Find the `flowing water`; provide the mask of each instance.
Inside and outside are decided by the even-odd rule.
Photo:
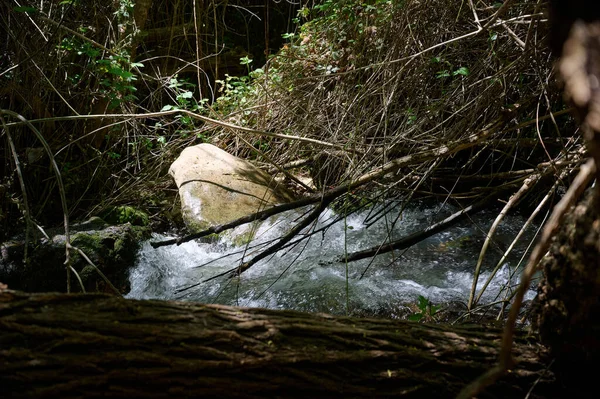
[[[254,240],[247,245],[235,245],[232,236],[248,236],[249,226],[238,227],[231,235],[223,235],[212,242],[192,242],[153,249],[148,242],[144,243],[130,277],[132,289],[128,296],[132,298],[182,299],[199,302],[343,314],[380,315],[391,316],[405,304],[415,303],[421,294],[433,303],[467,302],[473,278],[473,273],[485,235],[497,213],[493,211],[482,212],[446,231],[431,237],[408,249],[346,264],[337,260],[338,255],[379,245],[387,239],[394,240],[420,230],[459,210],[446,205],[427,206],[422,204],[403,211],[401,219],[393,210],[382,216],[381,208],[366,210],[331,223],[340,217],[332,210],[324,211],[317,223],[304,232],[318,231],[312,235],[298,236],[304,239],[253,266],[238,278],[220,277],[204,282],[237,266],[287,232],[302,214],[299,210],[268,220],[254,230]],[[480,303],[491,302],[502,298],[501,289],[509,281],[513,288],[517,282],[513,273],[535,232],[535,227],[529,227],[526,234],[507,259],[485,292]],[[526,220],[520,216],[508,216],[502,223],[486,256],[478,285],[479,289]],[[150,241],[160,241],[171,237],[155,234]],[[528,300],[535,295],[530,291]]]

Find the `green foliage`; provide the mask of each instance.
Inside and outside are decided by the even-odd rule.
[[[436,71],[436,78],[440,79],[459,76],[467,76],[471,73],[468,68],[463,66],[456,69],[455,70],[451,63],[447,61],[440,57],[432,57],[432,62],[435,64],[439,64],[443,69]]]
[[[240,58],[240,64],[243,65],[249,65],[254,61],[251,59],[247,56]]]
[[[132,0],[119,0],[116,4],[117,8],[114,14],[117,18],[117,28],[120,33],[117,41],[112,43],[110,53],[99,48],[97,44],[84,38],[90,27],[82,25],[77,30],[84,36],[70,35],[63,37],[57,48],[61,56],[74,55],[76,61],[99,82],[98,95],[109,99],[109,110],[114,110],[124,103],[129,103],[138,99],[134,94],[137,90],[134,84],[138,80],[133,71],[144,66],[142,63],[134,62],[130,59],[131,45],[135,34],[137,34],[133,20],[133,10],[134,4]],[[87,84],[81,80],[90,77],[75,73],[68,76],[69,81],[74,85]],[[82,5],[78,0],[64,0],[59,4],[70,7]]]
[[[282,80],[283,75],[290,80],[285,87],[290,94],[296,89],[295,79],[313,75],[330,75],[360,67],[372,60],[375,54],[385,51],[385,39],[376,33],[389,23],[396,10],[404,7],[404,0],[324,0],[310,9],[304,6],[299,10],[295,22],[299,24],[304,21],[297,32],[288,32],[281,36],[289,41],[269,63],[269,80],[276,84],[282,83],[275,79]]]
[[[183,109],[195,112],[203,113],[206,112],[205,104],[209,101],[205,98],[198,102],[194,97],[194,92],[196,85],[188,81],[188,79],[181,79],[176,75],[169,79],[169,82],[167,86],[174,93],[176,105],[166,105],[160,110],[165,111],[176,109]],[[184,116],[180,116],[181,122],[189,127],[193,127],[191,118]]]
[[[406,116],[407,120],[406,124],[409,125],[414,124],[417,120],[417,116],[414,110],[410,108],[409,107],[406,111]]]
[[[202,114],[207,114],[208,110],[207,105],[209,100],[205,97],[199,101],[194,97],[194,93],[196,86],[187,79],[178,77],[176,74],[169,81],[167,87],[172,90],[176,104],[169,104],[162,107],[161,111],[178,110],[186,110]],[[195,120],[188,115],[180,114],[174,117],[179,121],[181,125],[177,132],[183,137],[187,137],[190,131],[196,130]],[[166,145],[166,137],[160,136],[155,139],[160,146]],[[202,141],[208,141],[204,134],[198,132],[197,137]]]
[[[37,13],[38,11],[37,9],[33,7],[29,7],[19,6],[20,7],[15,7],[12,9],[16,12],[21,12],[32,13]]]
[[[101,66],[100,68],[104,73],[104,77],[101,81],[101,85],[104,87],[104,91],[110,100],[109,109],[115,109],[123,102],[131,102],[138,99],[132,94],[137,90],[133,84],[137,79],[130,70],[133,66],[129,61],[129,57],[119,57],[109,56],[107,59],[98,60],[97,64]],[[136,67],[142,66],[139,62]]]
[[[95,45],[88,41],[84,40],[77,36],[65,36],[58,46],[58,50],[62,50],[63,54],[73,53],[82,58],[82,62],[90,72],[98,78],[100,83],[100,94],[109,98],[109,109],[114,110],[124,102],[131,102],[137,100],[134,94],[137,90],[134,83],[137,79],[131,69],[144,67],[142,63],[131,62],[129,55],[123,52],[124,55],[111,55],[105,56]],[[80,84],[81,74],[73,74],[68,77],[72,84]]]
[[[315,19],[318,23],[337,22],[341,22],[343,27],[360,30],[364,28],[363,21],[361,19],[361,12],[373,13],[375,17],[385,20],[390,16],[387,7],[391,6],[400,7],[404,6],[404,1],[380,0],[363,1],[359,0],[325,0],[320,4],[316,5],[313,10]],[[309,14],[305,11],[301,10],[303,16]]]
[[[328,34],[333,43],[345,42],[352,43],[357,40],[362,40],[363,36],[370,31],[376,26],[380,26],[388,23],[393,15],[395,10],[404,6],[404,0],[372,0],[368,1],[354,0],[325,0],[320,4],[315,6],[310,13],[303,12],[303,9],[301,15],[309,15],[313,17],[311,23],[317,31],[322,30]],[[334,25],[336,29],[327,29]]]
[[[416,306],[418,310],[407,318],[411,321],[419,321],[423,320],[428,321],[433,320],[440,308],[440,306],[432,304],[429,299],[419,294],[418,301]]]
[[[141,211],[130,206],[117,206],[111,208],[101,216],[107,223],[118,224],[131,223],[132,225],[143,226],[147,226],[149,222],[149,217],[145,212]]]
[[[225,80],[217,80],[216,82],[219,86],[219,90],[220,96],[216,99],[215,108],[225,114],[239,108],[243,108],[248,105],[258,92],[258,86],[254,82],[264,76],[264,70],[260,68],[250,72],[247,76],[236,77],[225,74]],[[246,56],[240,59],[242,65],[248,65],[253,61]]]

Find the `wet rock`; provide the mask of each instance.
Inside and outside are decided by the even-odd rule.
[[[27,262],[24,263],[25,242],[23,237],[0,243],[0,281],[7,284],[10,288],[31,292],[66,291],[66,271],[64,263],[66,258],[64,230],[56,228],[45,231],[49,238],[38,237],[30,242]],[[85,253],[91,262],[101,270],[121,293],[129,292],[128,269],[133,266],[141,240],[149,238],[150,230],[145,227],[126,224],[111,226],[99,218],[93,218],[83,223],[72,225],[70,231],[71,244]],[[78,273],[87,292],[113,292],[93,266],[76,250],[70,250],[71,264]],[[72,274],[71,286],[72,292],[80,292],[81,288],[75,276]]]
[[[253,213],[257,211],[276,204],[290,201],[294,199],[293,194],[274,179],[269,174],[246,161],[236,157],[210,144],[202,144],[186,148],[179,157],[171,166],[169,172],[173,177],[178,187],[181,200],[183,221],[191,232],[197,232],[214,225],[219,225]]]

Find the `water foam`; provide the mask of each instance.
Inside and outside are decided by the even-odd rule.
[[[474,267],[483,241],[483,231],[487,231],[496,213],[490,212],[479,215],[471,222],[460,225],[425,240],[406,250],[346,264],[334,260],[346,250],[350,252],[378,245],[386,239],[396,239],[423,228],[457,210],[449,208],[422,207],[405,210],[400,220],[391,212],[378,220],[374,217],[376,208],[352,215],[256,264],[238,278],[220,277],[207,282],[202,282],[234,268],[283,235],[295,224],[302,212],[290,212],[261,224],[255,231],[255,238],[248,246],[237,246],[228,234],[211,243],[189,242],[181,245],[153,249],[148,242],[144,243],[130,277],[132,289],[128,296],[132,298],[182,299],[202,302],[277,309],[295,309],[305,311],[344,314],[349,304],[350,313],[375,314],[382,309],[416,302],[419,295],[427,297],[434,303],[466,302],[471,288]],[[484,263],[478,286],[479,290],[502,254],[496,247],[506,247],[518,232],[524,220],[518,216],[510,216],[503,223]],[[507,294],[498,294],[510,278],[512,286],[517,283],[513,270],[528,243],[523,240],[492,281],[482,298],[482,302],[493,302]],[[339,216],[328,209],[308,231],[314,231],[329,224]],[[233,236],[248,232],[248,225],[235,229]],[[160,241],[169,237],[155,233],[151,241]],[[530,292],[527,299],[532,299],[534,293]]]

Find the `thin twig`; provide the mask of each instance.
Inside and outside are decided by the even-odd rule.
[[[122,295],[120,291],[116,288],[106,276],[89,258],[82,250],[77,247],[73,246],[71,247],[78,252],[86,261],[89,265],[95,269],[95,270],[107,284],[118,296]]]
[[[554,209],[542,232],[541,240],[534,249],[524,270],[521,281],[512,304],[502,337],[500,354],[498,364],[483,375],[464,388],[458,396],[457,399],[470,399],[498,380],[501,376],[514,366],[514,361],[512,357],[513,338],[517,320],[524,296],[527,291],[538,264],[550,246],[552,238],[560,226],[569,208],[575,204],[594,176],[596,170],[593,159],[589,159],[583,166],[567,192]]]
[[[486,129],[457,142],[443,145],[433,149],[404,156],[389,162],[378,169],[367,173],[355,180],[338,186],[323,193],[318,193],[290,203],[280,205],[240,218],[228,223],[212,227],[203,231],[180,238],[166,240],[150,244],[155,248],[163,246],[183,243],[212,234],[217,233],[257,220],[265,220],[269,217],[283,212],[319,202],[332,200],[346,193],[362,186],[390,173],[394,172],[405,166],[422,163],[436,158],[450,156],[462,150],[473,147],[488,137],[498,125],[495,121]]]
[[[255,135],[277,138],[294,141],[303,142],[350,152],[360,152],[355,149],[347,149],[342,145],[335,144],[320,140],[304,137],[269,132],[237,125],[207,117],[184,109],[175,109],[171,110],[145,113],[141,114],[110,114],[88,115],[80,115],[64,117],[50,118],[55,121],[62,120],[82,120],[89,119],[110,118],[141,119],[161,117],[176,114],[183,114],[216,126],[219,126]]]
[[[67,275],[67,292],[70,292],[70,255],[69,251],[71,247],[69,229],[69,214],[66,197],[66,194],[61,175],[60,170],[55,160],[54,156],[50,147],[38,129],[29,122],[26,118],[15,112],[8,110],[0,109],[0,114],[6,114],[16,118],[27,125],[30,130],[33,131],[37,138],[41,143],[49,158],[53,169],[55,173],[63,212],[63,216],[65,235],[65,254],[66,258],[64,264],[66,265]]]
[[[475,304],[474,298],[477,288],[477,284],[482,264],[489,245],[499,225],[509,210],[538,182],[541,176],[541,173],[531,175],[525,179],[520,189],[514,194],[510,198],[501,211],[495,219],[487,234],[479,255],[475,269],[467,308],[470,310]]]
[[[4,118],[0,112],[0,121],[5,131],[11,152],[20,186],[23,197],[23,205],[24,207],[23,212],[26,224],[24,255],[23,263],[27,263],[28,259],[28,253],[29,241],[31,234],[31,230],[32,222],[27,192],[18,154],[15,145]]]
[[[538,214],[550,199],[552,195],[558,187],[562,179],[566,178],[569,172],[568,170],[564,170],[559,178],[558,177],[551,188],[542,199],[523,225],[501,258],[498,262],[481,289],[474,303],[477,304],[480,300],[485,291],[500,268],[504,263],[509,254],[519,241],[526,229],[533,221]]]

